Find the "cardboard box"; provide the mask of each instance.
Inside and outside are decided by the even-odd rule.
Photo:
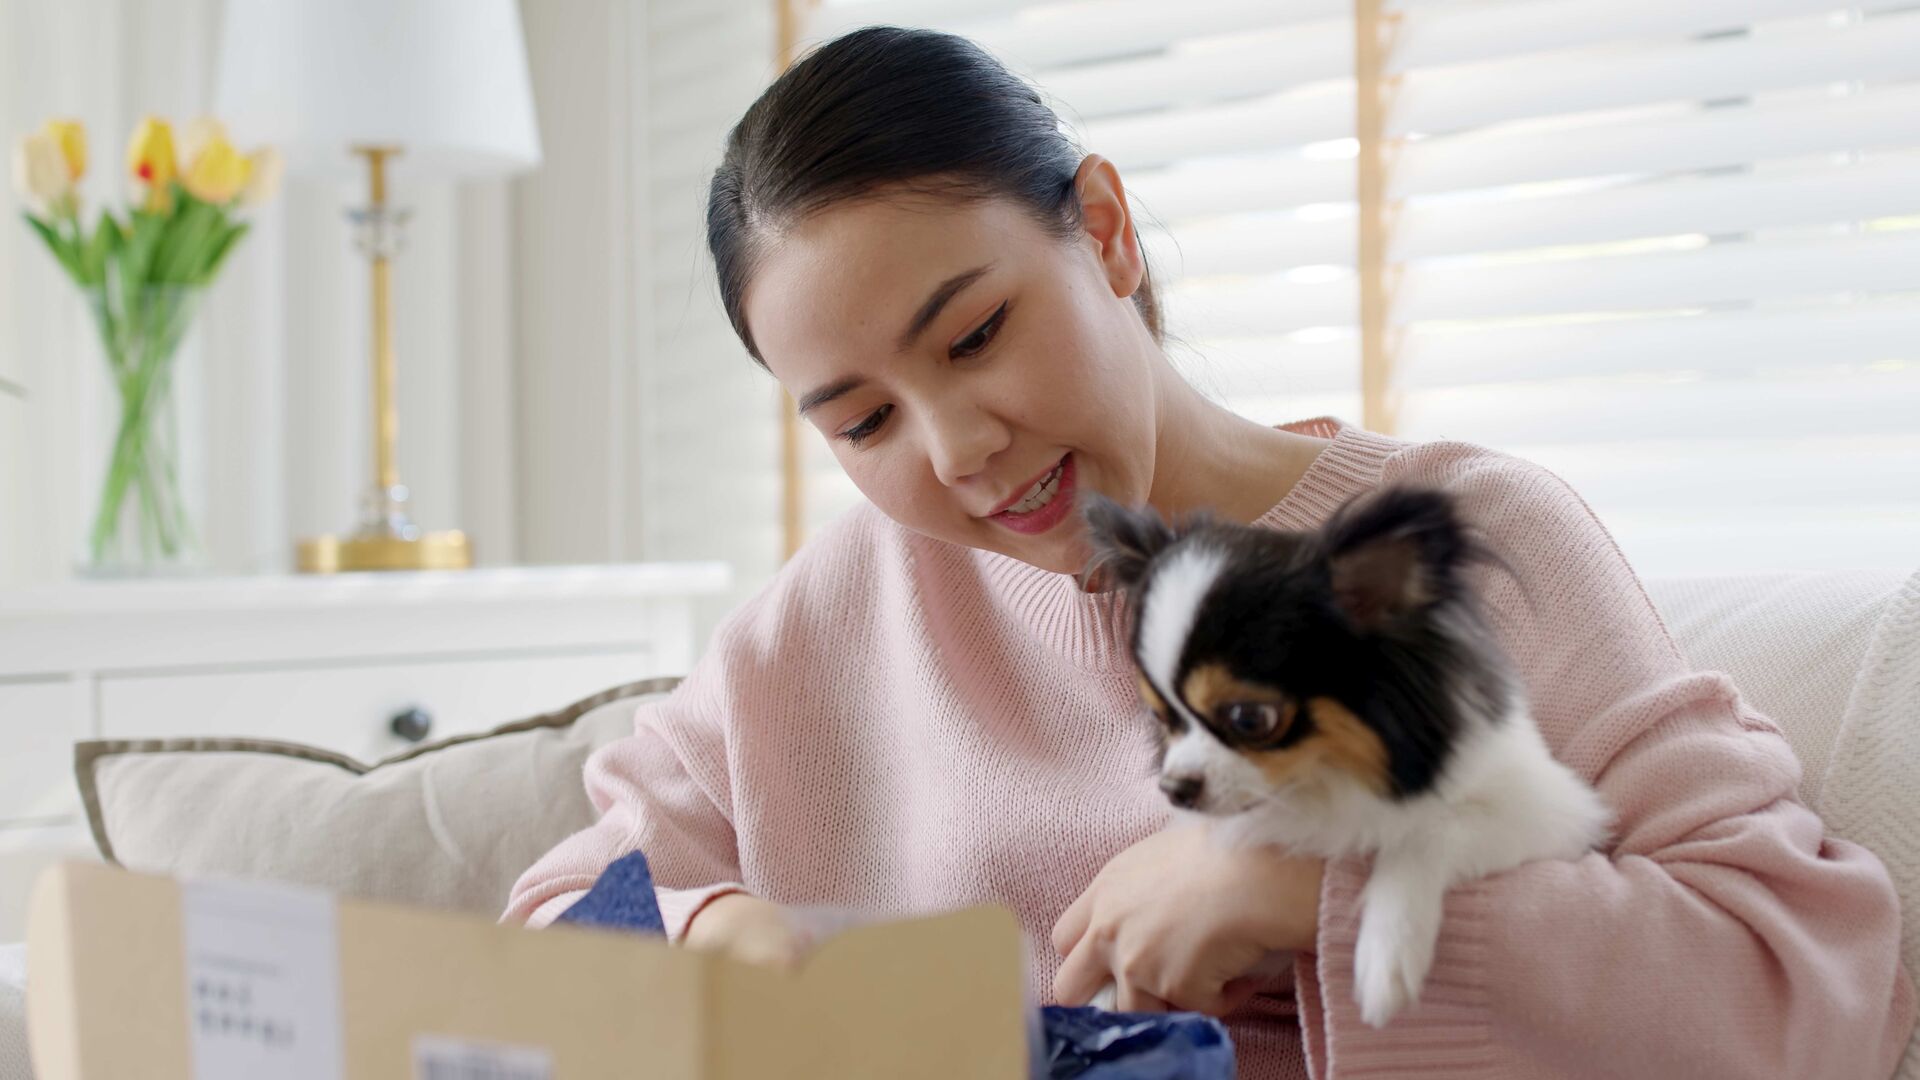
[[[741,1080],[769,1078],[1014,1078],[1028,1074],[1022,946],[1016,922],[1004,908],[977,908],[942,917],[858,928],[831,939],[796,975],[772,971],[622,933],[567,927],[536,931],[498,926],[482,918],[343,899],[286,887],[170,880],[95,864],[67,863],[46,872],[36,884],[29,919],[29,1037],[38,1080],[581,1080],[600,1077]]]

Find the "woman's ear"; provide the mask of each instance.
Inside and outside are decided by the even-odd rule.
[[[1082,227],[1094,244],[1107,278],[1116,296],[1123,299],[1132,297],[1145,278],[1146,264],[1125,192],[1118,172],[1111,162],[1097,154],[1089,154],[1081,162],[1073,182],[1081,205]]]

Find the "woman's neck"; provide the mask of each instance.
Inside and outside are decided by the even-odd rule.
[[[1165,362],[1159,370],[1157,431],[1154,466],[1148,501],[1162,516],[1175,520],[1203,509],[1225,519],[1244,524],[1260,518],[1289,493],[1329,440],[1268,427],[1247,419],[1203,397]],[[1098,575],[1077,574],[1075,579],[1082,591],[1099,592],[1112,587]]]
[[[1161,367],[1160,410],[1153,476],[1148,503],[1172,520],[1203,509],[1233,522],[1250,523],[1266,513],[1291,490],[1329,440],[1268,427],[1247,419],[1203,397],[1167,365]]]

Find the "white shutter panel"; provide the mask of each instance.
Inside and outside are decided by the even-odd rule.
[[[1386,70],[1398,80],[1390,108],[1394,336],[1401,436],[1465,438],[1526,456],[1558,471],[1586,495],[1644,573],[1671,573],[1910,563],[1920,548],[1920,58],[1920,8],[1803,0],[1400,0]],[[1351,5],[1345,0],[1054,3],[845,0],[819,8],[808,34],[816,41],[869,22],[931,26],[973,36],[1043,87],[1084,146],[1115,159],[1139,204],[1182,370],[1233,407],[1267,423],[1328,411],[1359,420]],[[815,453],[810,509],[817,521],[851,497],[826,453]]]
[[[634,481],[640,491],[642,550],[651,559],[719,559],[735,567],[735,596],[703,614],[703,622],[757,590],[781,563],[778,385],[746,353],[724,316],[705,243],[704,220],[707,187],[729,130],[775,74],[774,6],[766,0],[650,0],[633,8],[636,66],[631,78],[634,157],[628,170],[636,215],[633,259],[638,266],[631,324],[641,388]]]

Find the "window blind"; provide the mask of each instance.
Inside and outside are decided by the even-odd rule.
[[[1483,442],[1552,467],[1586,495],[1644,574],[1911,564],[1920,548],[1920,124],[1920,5],[1794,0],[1396,0],[1385,5],[1388,323],[1398,436]],[[1353,16],[1349,0],[1022,3],[1009,0],[831,0],[814,10],[806,35],[815,42],[871,22],[929,26],[973,36],[1043,88],[1082,145],[1114,159],[1134,196],[1174,337],[1173,359],[1203,390],[1264,423],[1328,412],[1360,420]],[[810,439],[809,513],[818,522],[857,498],[823,448]]]

